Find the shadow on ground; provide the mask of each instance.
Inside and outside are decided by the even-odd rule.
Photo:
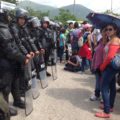
[[[92,90],[95,86],[95,77],[91,75],[86,76],[88,77],[83,77],[77,78],[79,77],[74,78],[76,77],[70,79],[72,79],[73,80],[77,82],[79,82],[77,83],[83,86],[87,87],[87,86],[92,88]]]
[[[90,96],[91,92],[85,89],[76,89],[60,88],[52,88],[54,89],[49,89],[47,92],[48,95],[56,99],[61,100],[69,101],[71,104],[83,110],[94,113],[95,111],[93,110],[97,108],[95,107],[99,104],[96,102],[97,103],[90,102],[88,97],[86,96]]]
[[[89,76],[86,78],[72,78],[72,80],[73,80],[80,83],[82,85],[87,87],[88,86],[92,88],[94,88],[95,80],[94,82],[94,77],[93,76]],[[117,93],[116,99],[115,103],[114,114],[116,114],[120,115],[120,93]],[[98,103],[97,107],[99,104],[99,102],[96,103]],[[95,101],[94,103],[96,104]],[[94,92],[94,91],[93,90],[93,92]],[[90,94],[89,95],[90,97]],[[94,105],[93,106],[94,108]]]

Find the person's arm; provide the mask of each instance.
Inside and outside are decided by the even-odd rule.
[[[3,51],[3,53],[6,57],[8,59],[17,61],[21,63],[25,63],[25,61],[26,57],[14,47],[13,48],[9,40],[10,39],[5,39],[1,37],[0,38],[0,45],[1,43],[0,47]]]
[[[97,45],[97,39],[96,34],[93,34],[93,37],[94,49]]]
[[[118,51],[119,47],[120,46],[113,45],[109,45],[109,49],[108,54],[104,60],[102,65],[100,66],[100,70],[103,71],[104,71],[106,67],[110,64],[111,61],[114,57]]]
[[[26,26],[24,29],[25,34],[24,32],[25,35],[26,33],[26,39],[33,52],[36,52],[37,51],[37,47],[35,46],[34,41],[31,37],[27,28]]]
[[[91,34],[89,34],[87,38],[88,43],[91,50],[92,50],[91,39]]]
[[[78,63],[76,63],[76,64],[72,62],[69,60],[68,59],[68,63],[74,66],[78,66]]]
[[[80,65],[80,58],[79,60],[76,56],[77,62],[76,63],[72,62],[69,58],[68,63],[76,67]]]
[[[17,46],[21,52],[25,55],[29,54],[28,53],[28,52],[24,46],[23,46],[19,37],[18,31],[15,25],[14,24],[9,27],[13,37],[14,37],[15,41],[15,42],[17,45]]]

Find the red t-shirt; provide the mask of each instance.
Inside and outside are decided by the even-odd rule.
[[[100,69],[102,71],[104,71],[106,67],[110,64],[111,60],[113,59],[116,54],[116,52],[117,54],[120,48],[120,46],[118,45],[109,44],[108,48],[108,52],[105,58],[104,59],[103,63],[101,64]]]

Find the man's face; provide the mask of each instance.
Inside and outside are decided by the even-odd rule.
[[[18,23],[21,27],[22,26],[25,24],[25,18],[20,18],[18,19]]]
[[[70,24],[69,27],[71,29],[75,26],[72,24]]]
[[[46,22],[44,22],[43,25],[44,28],[48,28],[48,23]]]

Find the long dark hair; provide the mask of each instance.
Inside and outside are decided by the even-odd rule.
[[[118,28],[118,26],[114,23],[109,23],[105,25],[107,26],[105,27],[110,26],[111,26],[115,29],[113,30],[116,30],[116,34],[119,38],[120,36],[120,28]]]

